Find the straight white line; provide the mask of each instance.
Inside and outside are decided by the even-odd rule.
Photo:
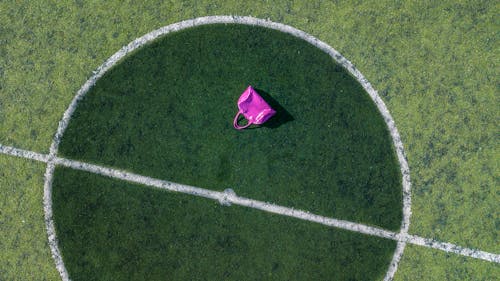
[[[432,239],[420,237],[415,235],[402,234],[367,225],[321,216],[305,211],[286,207],[238,196],[233,192],[229,190],[222,192],[195,187],[152,178],[120,170],[63,158],[56,157],[51,160],[51,163],[104,176],[175,192],[183,193],[215,200],[225,205],[235,204],[268,212],[312,222],[368,235],[394,240],[398,242],[398,245],[405,243],[410,243],[460,255],[492,262],[500,263],[500,255],[474,249],[466,248],[450,243],[437,241]],[[34,152],[1,145],[0,143],[0,153],[4,154],[38,161],[48,163],[49,155]]]
[[[171,182],[152,178],[119,170],[81,162],[60,158],[55,158],[54,162],[59,165],[96,174],[118,179],[175,192],[183,193],[215,200],[225,205],[235,204],[261,210],[268,212],[296,218],[317,223],[361,233],[396,240],[396,233],[378,228],[364,225],[342,220],[320,216],[302,210],[285,207],[266,202],[259,201],[239,196],[230,191],[222,192],[205,189]]]
[[[457,245],[446,242],[442,242],[432,239],[409,234],[402,238],[411,244],[423,246],[443,251],[460,255],[488,261],[498,263],[500,263],[500,254],[495,254],[479,250],[462,247]]]
[[[8,146],[5,146],[0,144],[0,153],[4,154],[33,160],[46,163],[48,162],[49,155],[45,154],[42,154],[30,151],[20,149]]]
[[[234,204],[261,210],[268,212],[318,223],[329,226],[394,240],[397,240],[397,234],[393,232],[374,227],[342,220],[335,219],[313,214],[302,210],[290,208],[269,203],[238,196],[233,192],[229,191],[221,192],[171,182],[152,178],[124,171],[82,162],[61,158],[55,158],[53,162],[58,165],[118,179],[175,192],[183,193],[215,200],[225,205]]]

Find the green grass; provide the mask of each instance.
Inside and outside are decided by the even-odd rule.
[[[394,241],[357,234],[291,218],[266,213],[258,210],[236,206],[226,207],[212,200],[157,190],[66,168],[57,168],[53,187],[54,213],[60,246],[67,267],[73,280],[331,280],[360,280],[379,279],[384,276],[396,244]]]
[[[46,167],[42,164],[0,155],[0,274],[0,280],[56,280],[58,275],[51,257],[46,235],[42,202],[43,190],[43,173]]]
[[[401,221],[401,176],[390,136],[382,117],[368,95],[353,77],[325,53],[304,41],[280,32],[263,28],[239,25],[215,25],[200,27],[169,35],[128,57],[97,82],[79,105],[62,139],[59,152],[64,157],[126,169],[141,174],[176,182],[217,190],[232,188],[239,195],[301,209],[328,216],[375,225],[393,230],[399,229]],[[237,111],[236,101],[248,83],[272,96],[295,120],[276,125],[272,127],[238,131],[232,127],[232,119]]]
[[[498,184],[498,146],[496,142],[498,131],[495,120],[498,120],[498,32],[500,24],[497,14],[500,5],[494,1],[374,1],[370,2],[348,1],[240,1],[229,0],[216,3],[212,1],[180,1],[136,3],[119,1],[94,2],[72,1],[0,1],[0,16],[0,143],[47,153],[58,122],[74,94],[97,67],[118,49],[135,38],[159,27],[185,19],[204,15],[227,14],[250,15],[289,24],[312,34],[334,47],[355,64],[381,94],[396,122],[407,152],[412,175],[413,199],[411,233],[498,253],[499,212],[497,206],[500,196],[494,189]],[[2,266],[14,258],[16,266],[3,267],[1,279],[26,279],[19,272],[36,272],[38,279],[56,280],[46,244],[34,239],[27,242],[22,256],[16,247],[7,248],[0,261]],[[405,261],[398,271],[397,280],[413,276],[425,278],[429,264],[436,268],[470,267],[469,279],[489,279],[488,269],[475,262],[469,263],[457,258],[451,266],[444,254],[436,256],[419,267]],[[5,178],[0,179],[0,189],[9,191],[11,198],[30,198],[24,190],[40,187],[41,181],[29,183],[21,181],[19,175],[42,179],[43,170],[25,171],[21,160],[13,161],[6,157],[0,157],[2,167],[12,167],[12,172],[4,172]],[[17,211],[17,205],[4,200],[1,210],[15,221],[22,221],[24,213]],[[24,228],[22,233],[28,237],[40,237],[44,219],[37,215],[38,221]],[[0,225],[2,237],[16,237],[18,229]],[[465,275],[451,270],[448,276],[452,281]],[[424,262],[430,249],[418,248]],[[40,191],[32,201],[42,201]],[[35,212],[41,204],[29,204]],[[34,270],[45,263],[47,270]]]
[[[403,270],[399,270],[395,276],[395,280],[411,281],[415,280],[438,281],[446,280],[449,281],[496,281],[500,280],[500,267],[498,264],[442,252],[437,250],[424,248],[413,245],[408,245],[404,253],[400,266]]]

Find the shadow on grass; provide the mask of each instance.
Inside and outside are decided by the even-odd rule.
[[[277,101],[268,93],[261,89],[256,88],[255,90],[259,93],[262,97],[276,112],[274,116],[261,126],[264,127],[271,128],[273,129],[277,128],[286,123],[293,121],[294,117]]]

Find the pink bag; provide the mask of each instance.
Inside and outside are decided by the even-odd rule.
[[[238,105],[239,111],[236,115],[234,119],[233,124],[235,129],[241,130],[248,127],[253,124],[259,125],[264,123],[272,117],[276,112],[275,110],[271,108],[257,92],[250,86],[242,93],[242,94],[238,100]],[[241,113],[247,119],[248,123],[243,126],[238,126],[238,118]]]

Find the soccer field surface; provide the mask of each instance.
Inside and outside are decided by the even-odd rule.
[[[28,155],[41,162],[55,161],[64,167],[55,168],[53,198],[55,223],[63,258],[72,279],[141,279],[147,275],[154,279],[255,279],[382,280],[397,242],[408,241],[394,280],[495,280],[499,274],[498,255],[498,204],[494,151],[496,105],[492,45],[496,38],[489,9],[480,5],[430,7],[402,6],[392,10],[385,7],[346,5],[331,6],[318,4],[246,7],[232,2],[218,7],[208,4],[161,7],[92,7],[82,4],[57,7],[37,6],[15,7],[2,2],[1,22],[9,22],[2,34],[0,96],[0,142],[6,155],[0,155],[2,204],[1,245],[1,279],[59,279],[47,240],[43,215],[44,164],[11,156]],[[275,31],[245,26],[207,26],[175,33],[137,50],[104,75],[77,108],[61,144],[59,158],[50,161],[47,153],[59,119],[78,89],[102,62],[131,40],[161,26],[181,20],[213,14],[248,14],[299,28],[334,47],[355,64],[378,91],[394,118],[406,149],[412,177],[413,206],[409,236],[397,236],[401,221],[401,175],[388,131],[373,102],[354,79],[323,52],[304,41]],[[237,195],[264,201],[358,224],[348,228],[335,222],[328,226],[251,209],[153,189],[72,169],[85,162],[126,170],[142,175],[220,191],[232,187]],[[229,127],[238,94],[251,82],[288,117],[265,128],[238,132]],[[429,22],[450,38],[459,37],[454,43],[437,38],[431,45],[427,41],[435,35]],[[206,101],[198,94],[204,89],[216,94],[203,112],[198,110]],[[138,24],[120,23],[127,15],[136,15]],[[460,246],[443,253],[443,241]],[[472,250],[487,251],[487,262]],[[415,13],[418,8],[427,10],[427,18]],[[432,241],[436,249],[418,246]],[[464,36],[477,45],[463,44]],[[465,78],[463,71],[478,70]],[[453,59],[467,55],[467,62]],[[310,94],[304,97],[295,89]],[[253,36],[259,40],[241,40]],[[30,19],[39,21],[31,27]],[[263,165],[271,158],[273,165]]]

